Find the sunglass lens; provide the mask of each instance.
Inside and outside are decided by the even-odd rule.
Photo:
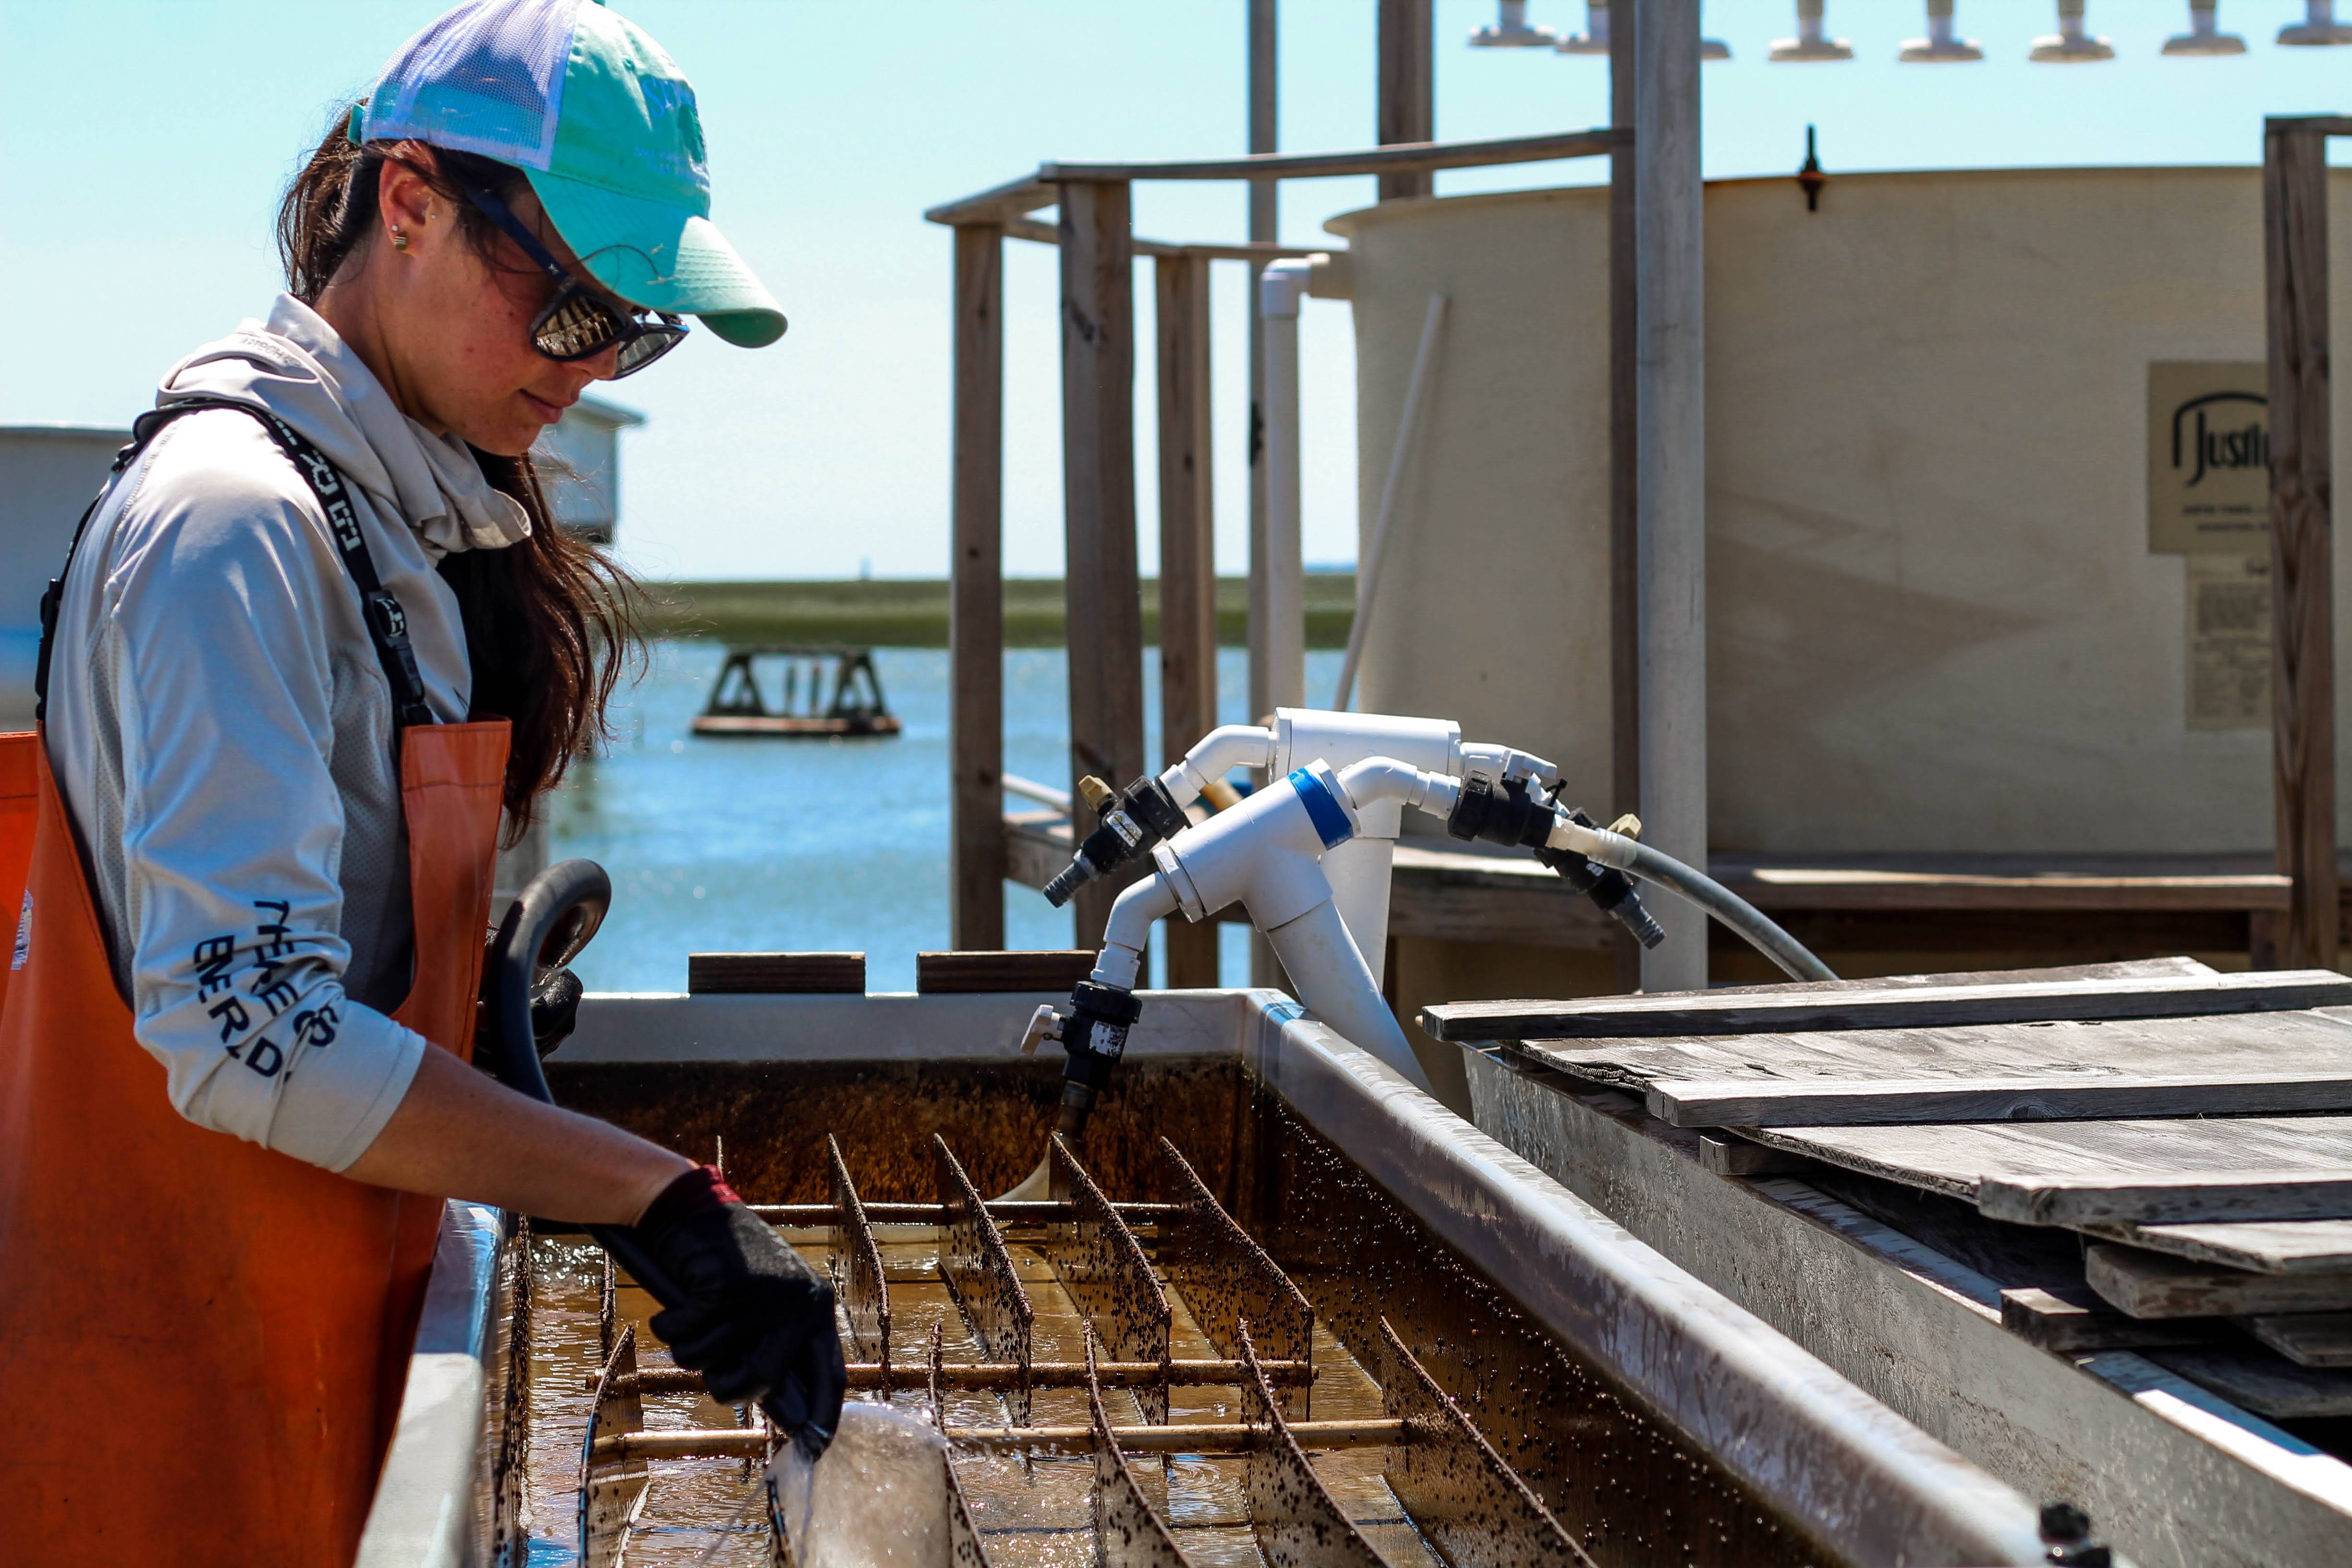
[[[535,346],[549,357],[565,361],[581,359],[601,352],[623,335],[628,324],[603,303],[585,292],[576,291],[561,300],[540,320],[534,336]]]
[[[614,374],[616,379],[641,370],[667,353],[686,337],[688,330],[682,323],[637,323],[634,333],[621,346]]]

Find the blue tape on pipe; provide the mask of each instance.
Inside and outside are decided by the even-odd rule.
[[[1298,795],[1325,848],[1332,847],[1350,838],[1352,831],[1345,810],[1323,783],[1304,768],[1290,773],[1287,781]]]

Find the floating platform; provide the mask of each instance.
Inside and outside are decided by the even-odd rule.
[[[900,733],[901,721],[888,712],[869,648],[845,645],[791,643],[730,647],[716,679],[706,710],[690,723],[693,733],[709,736],[797,738],[886,737]],[[772,706],[759,677],[762,663],[772,666],[770,677],[777,700]]]

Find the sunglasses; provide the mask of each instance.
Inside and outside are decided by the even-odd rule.
[[[555,258],[499,198],[484,189],[468,185],[464,191],[469,200],[522,249],[557,285],[556,291],[530,325],[532,347],[547,358],[566,363],[587,359],[619,346],[614,379],[631,374],[655,362],[684,340],[689,330],[677,316],[657,311],[626,313],[597,296]]]

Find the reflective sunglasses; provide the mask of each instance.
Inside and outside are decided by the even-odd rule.
[[[589,289],[571,270],[559,262],[499,198],[484,189],[468,184],[464,193],[559,286],[531,323],[530,338],[536,351],[555,362],[575,362],[597,355],[618,344],[615,380],[648,366],[684,340],[689,330],[677,316],[657,311],[625,313]]]

